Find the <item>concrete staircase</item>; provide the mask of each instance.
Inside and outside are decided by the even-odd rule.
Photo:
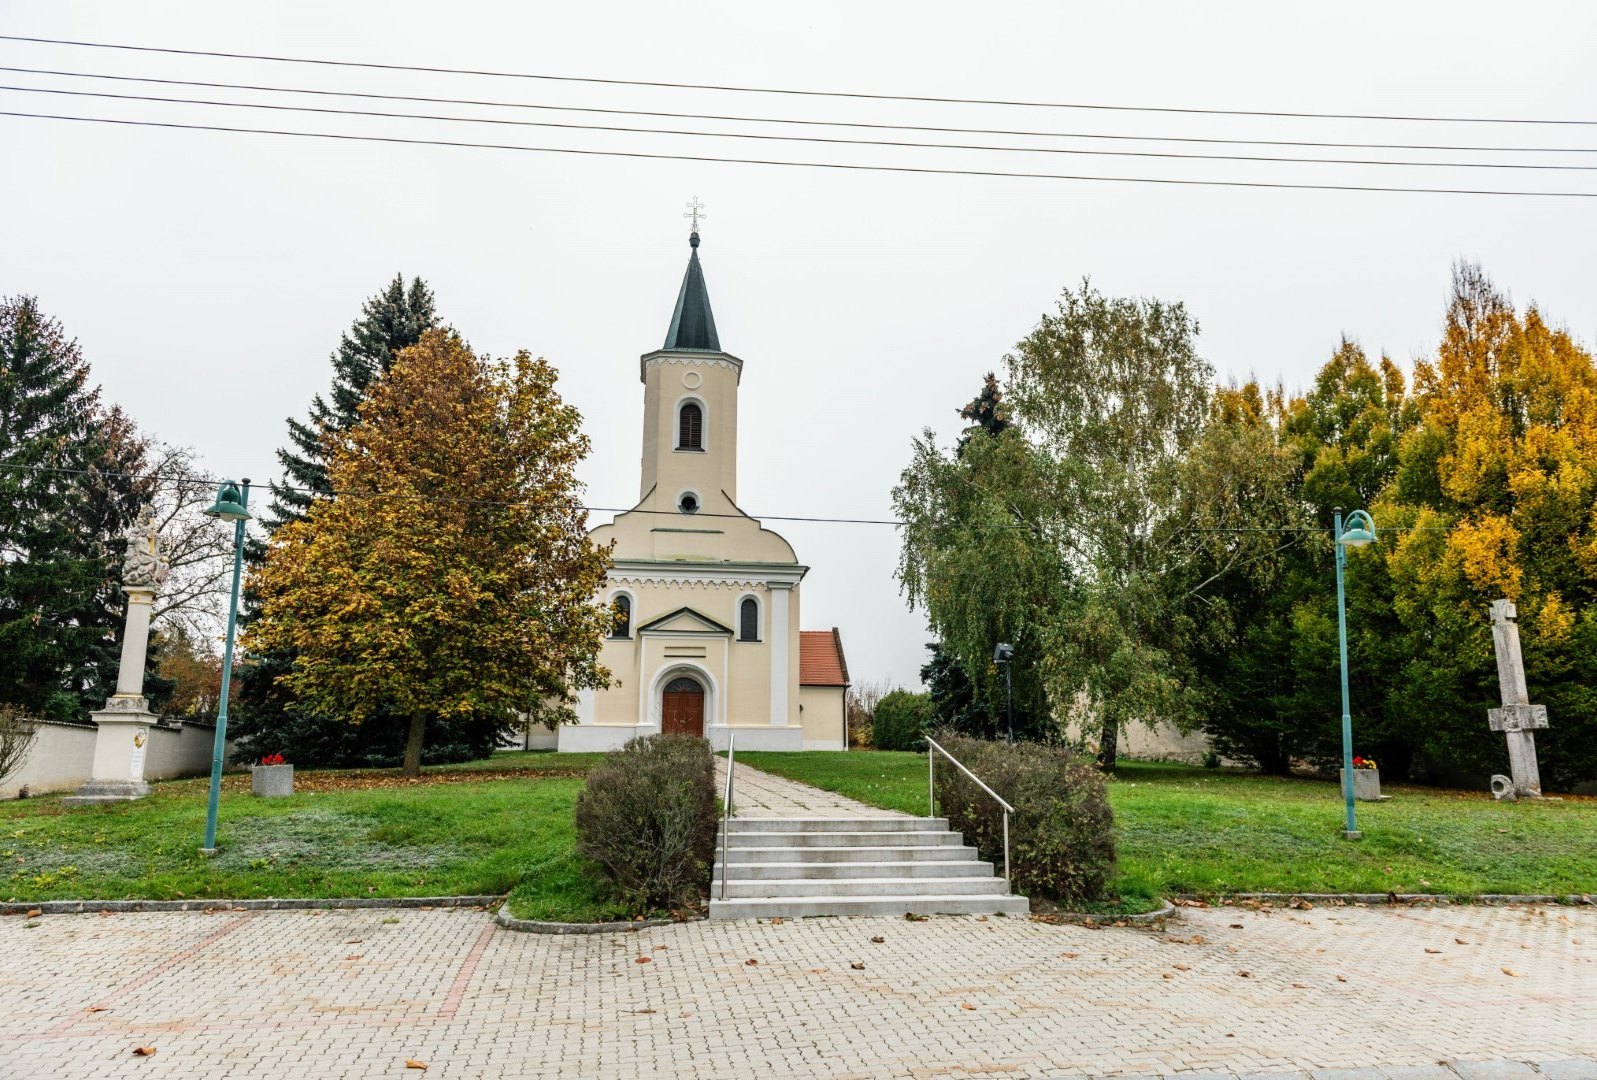
[[[901,817],[854,817],[846,818],[733,818],[722,863],[719,838],[709,914],[712,919],[854,915],[902,916],[907,913],[1025,914],[1030,910],[1027,898],[1009,894],[1004,880],[941,819]],[[720,899],[724,876],[726,899]]]

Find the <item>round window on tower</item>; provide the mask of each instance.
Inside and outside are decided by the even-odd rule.
[[[700,506],[700,501],[696,493],[689,491],[679,495],[678,506],[680,512],[688,514],[698,513]]]

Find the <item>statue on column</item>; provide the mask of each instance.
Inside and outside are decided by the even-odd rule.
[[[142,692],[153,602],[168,575],[169,565],[163,554],[152,507],[145,505],[127,532],[122,589],[128,600],[116,690],[103,709],[91,713],[97,727],[91,778],[75,794],[63,800],[63,806],[83,806],[125,801],[144,797],[150,790],[144,779],[144,766],[150,730],[157,720]]]

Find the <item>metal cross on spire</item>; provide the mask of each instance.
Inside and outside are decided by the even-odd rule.
[[[691,219],[693,232],[697,234],[700,220],[708,217],[704,210],[704,205],[695,194],[687,205],[687,211],[681,216]]]

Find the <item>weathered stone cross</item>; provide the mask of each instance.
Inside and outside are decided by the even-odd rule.
[[[1503,707],[1487,710],[1491,730],[1503,732],[1507,739],[1511,772],[1511,790],[1502,781],[1510,778],[1493,777],[1493,791],[1499,798],[1520,796],[1538,797],[1542,795],[1533,731],[1549,727],[1546,706],[1529,704],[1514,602],[1503,598],[1490,604],[1494,642]]]

